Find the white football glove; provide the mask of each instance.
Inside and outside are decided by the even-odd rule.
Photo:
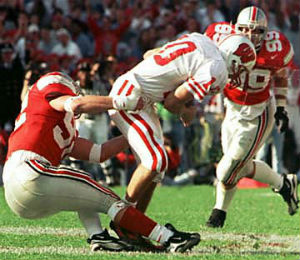
[[[119,110],[129,110],[133,111],[137,109],[137,105],[140,98],[140,97],[135,95],[131,95],[129,96],[117,96],[113,97],[113,105],[114,109]]]

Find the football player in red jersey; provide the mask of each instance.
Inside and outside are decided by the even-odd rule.
[[[166,251],[176,251],[183,252],[199,243],[201,237],[196,233],[179,232],[170,224],[161,226],[137,210],[120,199],[114,192],[98,183],[91,178],[89,173],[60,165],[61,160],[67,156],[71,156],[77,159],[99,163],[128,147],[126,139],[122,136],[112,139],[101,145],[93,143],[86,139],[79,138],[75,126],[75,119],[82,113],[100,113],[109,109],[126,110],[134,110],[143,108],[143,102],[137,94],[138,90],[132,90],[131,94],[125,97],[84,96],[78,95],[79,86],[67,75],[60,72],[51,72],[38,79],[28,92],[22,104],[22,109],[16,121],[14,130],[9,139],[8,153],[3,175],[6,201],[13,212],[23,218],[34,219],[46,217],[62,211],[76,211],[89,236],[88,241],[93,252],[100,249],[113,251],[132,250],[132,246],[109,235],[108,231],[102,229],[99,218],[98,213],[106,213],[121,227],[161,243]]]
[[[245,176],[270,185],[274,190],[280,194],[288,205],[288,211],[290,215],[295,214],[298,208],[297,181],[296,174],[281,175],[272,170],[265,162],[253,159],[255,155],[268,136],[275,122],[281,132],[287,131],[288,125],[288,117],[285,110],[287,90],[287,79],[286,68],[293,59],[293,47],[285,36],[277,31],[268,31],[266,17],[263,11],[255,6],[251,6],[242,10],[239,14],[235,25],[226,22],[216,23],[209,26],[204,33],[218,44],[222,43],[223,39],[229,35],[237,33],[241,33],[249,38],[255,46],[257,57],[255,67],[250,71],[245,71],[241,78],[241,86],[237,87],[229,83],[224,89],[226,115],[222,125],[222,140],[223,156],[218,165],[217,170],[216,204],[206,224],[210,227],[223,227],[226,217],[226,213],[235,193],[237,182]],[[270,94],[270,84],[274,85],[275,100]]]

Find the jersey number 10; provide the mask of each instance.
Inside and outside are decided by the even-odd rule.
[[[167,65],[169,63],[179,57],[187,53],[193,52],[196,48],[196,46],[193,42],[187,41],[183,41],[185,42],[177,42],[166,45],[160,52],[159,50],[159,54],[154,55],[154,59],[157,64],[161,66]]]

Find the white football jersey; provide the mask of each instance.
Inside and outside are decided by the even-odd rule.
[[[192,93],[195,99],[200,102],[208,94],[214,94],[222,90],[227,82],[228,78],[228,74],[225,62],[220,52],[215,44],[207,37],[198,33],[194,33],[185,35],[178,39],[163,46],[160,51],[153,54],[148,57],[124,75],[125,78],[131,79],[134,86],[141,89],[142,95],[147,98],[152,102],[162,102],[168,93],[174,90],[181,85],[184,84],[188,91]]]

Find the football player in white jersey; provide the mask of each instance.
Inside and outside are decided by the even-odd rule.
[[[201,102],[206,95],[214,94],[222,90],[228,81],[228,77],[238,85],[240,71],[250,69],[254,66],[256,57],[254,47],[250,40],[240,35],[232,36],[233,44],[227,44],[226,39],[219,49],[208,37],[198,33],[194,33],[185,35],[174,41],[168,43],[160,48],[148,51],[145,55],[145,59],[128,72],[118,78],[113,85],[110,96],[125,96],[130,94],[134,89],[138,89],[146,104],[144,108],[137,112],[130,112],[113,110],[108,112],[112,119],[127,139],[139,163],[133,174],[126,191],[125,200],[135,206],[141,211],[145,212],[157,183],[161,181],[167,166],[167,156],[164,145],[162,131],[158,116],[155,111],[154,102],[162,102],[169,111],[179,115],[184,125],[189,126],[195,115],[196,108],[190,103],[194,101]]]
[[[266,17],[263,11],[256,6],[244,8],[239,14],[235,25],[226,22],[216,23],[209,26],[205,33],[218,44],[222,43],[223,38],[236,33],[241,33],[249,38],[255,46],[257,58],[254,68],[250,71],[243,73],[242,81],[239,87],[228,84],[224,89],[226,113],[222,126],[222,140],[223,156],[217,167],[217,175],[218,183],[216,189],[216,203],[206,224],[210,227],[223,227],[226,217],[226,213],[235,193],[237,182],[245,176],[270,185],[274,190],[280,194],[288,205],[288,211],[290,215],[295,214],[298,208],[297,179],[295,174],[281,175],[273,171],[265,162],[252,159],[265,141],[273,127],[275,121],[282,133],[288,126],[288,118],[285,110],[287,90],[287,79],[286,68],[292,60],[293,54],[293,48],[289,41],[282,33],[275,31],[268,31]],[[270,84],[274,84],[275,100],[270,95]]]
[[[113,108],[119,110],[130,110],[141,109],[143,105],[140,95],[136,95],[136,90],[126,97],[82,96],[78,95],[78,88],[75,82],[66,74],[59,72],[51,72],[38,79],[28,92],[22,104],[22,109],[16,121],[15,128],[9,139],[7,159],[4,168],[3,176],[6,201],[13,212],[23,218],[34,219],[50,216],[62,211],[76,211],[89,236],[88,240],[92,251],[103,249],[111,251],[132,250],[132,246],[109,235],[108,231],[102,229],[98,213],[108,214],[114,222],[126,229],[160,243],[165,251],[183,252],[193,247],[199,243],[201,236],[197,233],[178,232],[170,223],[163,226],[158,224],[119,198],[117,194],[93,180],[87,172],[60,165],[61,160],[67,156],[71,156],[77,159],[99,163],[128,147],[128,143],[123,136],[112,139],[101,145],[93,143],[86,139],[79,137],[75,126],[75,118],[82,113],[89,113],[96,114]]]

